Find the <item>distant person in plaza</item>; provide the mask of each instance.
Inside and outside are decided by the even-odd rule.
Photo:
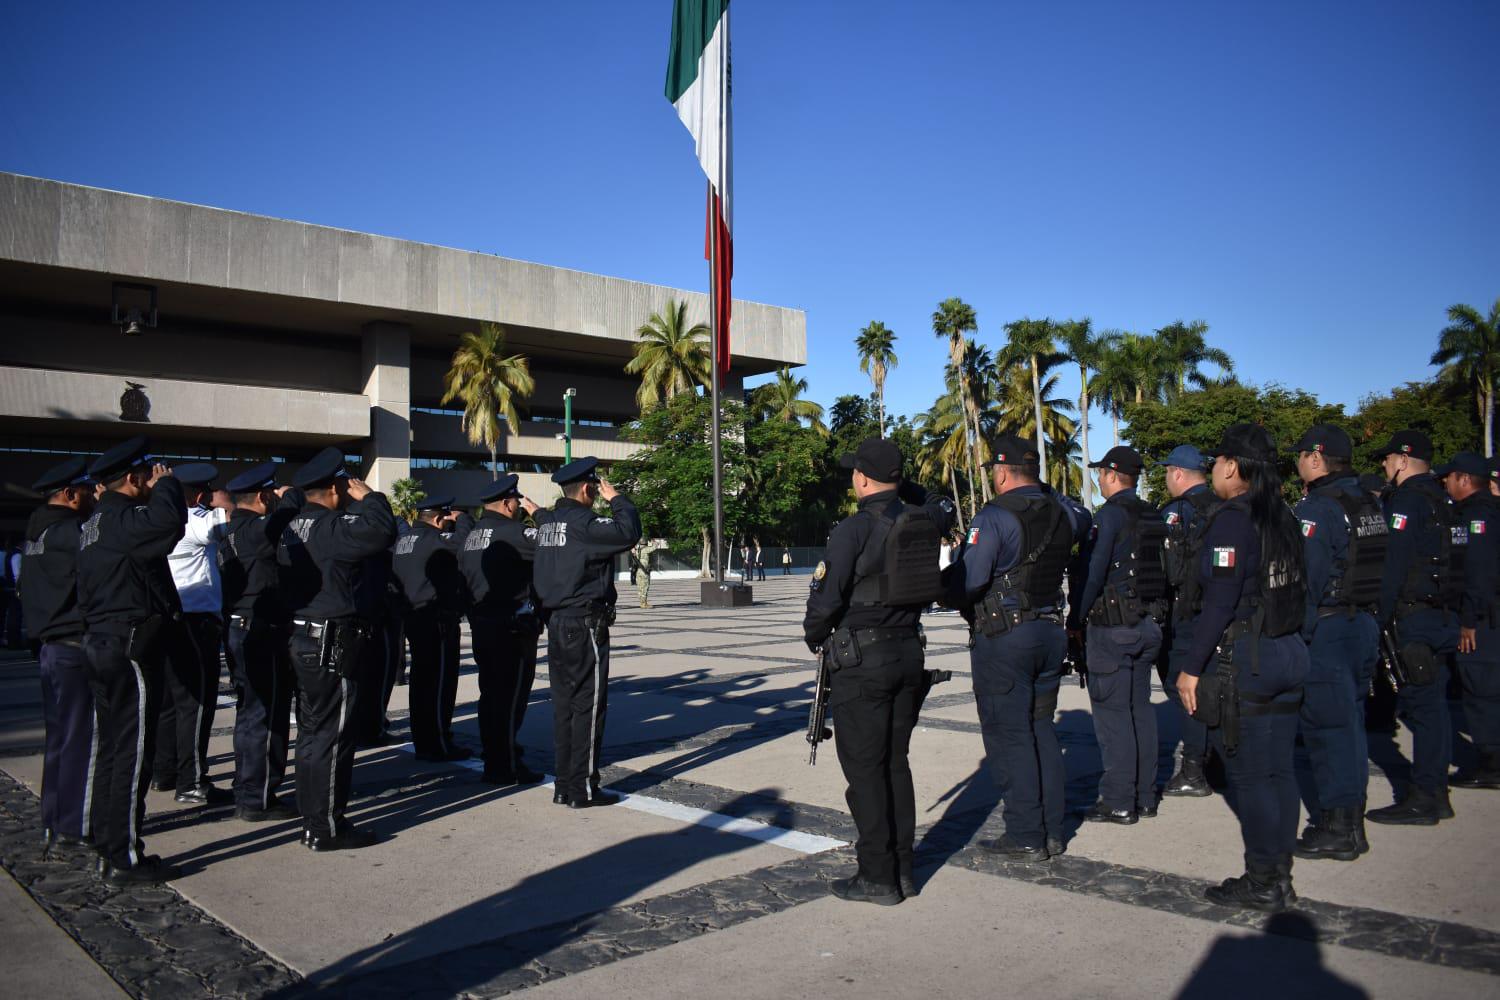
[[[754,565],[758,581],[765,581],[764,560],[762,549],[759,540],[756,538],[754,552]]]
[[[790,575],[792,567],[792,558],[789,549],[783,549],[782,561],[783,575]]]
[[[87,807],[94,766],[92,749],[95,732],[94,703],[82,641],[84,625],[76,593],[80,525],[92,512],[96,501],[84,459],[79,456],[51,468],[31,487],[47,501],[32,512],[26,528],[20,590],[27,634],[40,644],[39,658],[45,745],[41,797],[44,844],[78,844],[93,838]]]
[[[938,553],[940,539],[950,528],[955,512],[951,501],[903,480],[901,452],[893,443],[873,436],[839,462],[849,472],[859,511],[840,523],[829,536],[826,558],[814,572],[802,629],[808,648],[831,658],[835,668],[829,702],[838,757],[848,784],[846,799],[858,830],[856,873],[832,882],[831,891],[842,899],[894,905],[919,892],[912,871],[916,805],[908,756],[910,739],[927,687],[919,625],[921,610],[942,595]],[[919,518],[900,520],[912,507]],[[892,572],[897,565],[915,567],[909,572]]]
[[[616,556],[633,548],[642,534],[640,515],[634,505],[597,474],[597,459],[588,456],[564,465],[552,477],[564,494],[552,510],[538,512],[534,586],[548,619],[548,669],[552,694],[556,767],[554,802],[578,808],[615,804],[619,797],[601,789],[599,769],[606,714],[609,672],[609,628],[614,619],[617,594],[614,581]],[[602,497],[611,507],[608,515],[596,514],[593,504]]]

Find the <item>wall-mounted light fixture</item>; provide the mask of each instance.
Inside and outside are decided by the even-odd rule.
[[[157,289],[154,285],[124,282],[116,282],[111,285],[112,307],[112,322],[120,327],[126,336],[141,336],[147,328],[156,328],[158,320],[157,299]]]

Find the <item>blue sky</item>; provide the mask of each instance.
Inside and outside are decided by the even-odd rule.
[[[1426,360],[1450,302],[1488,306],[1500,293],[1500,3],[1011,4],[936,0],[860,4],[802,0],[737,0],[734,10],[737,296],[806,309],[813,398],[869,389],[854,360],[851,337],[872,318],[896,330],[901,361],[887,388],[892,410],[916,413],[938,394],[944,350],[929,329],[935,303],[956,294],[977,307],[982,341],[1003,342],[1003,323],[1022,316],[1092,317],[1097,328],[1149,330],[1178,318],[1203,319],[1249,381],[1282,381],[1340,403],[1430,372]],[[655,282],[701,288],[703,184],[688,138],[662,94],[671,0],[578,0],[568,3],[294,4],[8,4],[0,20],[0,169],[414,239]]]

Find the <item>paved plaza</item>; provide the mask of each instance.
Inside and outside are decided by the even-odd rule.
[[[814,671],[799,632],[807,578],[771,578],[757,585],[753,608],[700,609],[696,581],[657,583],[649,612],[626,589],[613,640],[605,784],[629,795],[618,807],[577,812],[553,806],[549,786],[493,789],[463,764],[421,764],[400,746],[359,753],[350,818],[384,838],[366,851],[314,855],[299,845],[300,824],[243,824],[227,809],[181,808],[166,793],[150,792],[147,846],[187,872],[168,887],[112,890],[90,873],[82,850],[42,857],[37,803],[42,737],[36,661],[16,654],[0,662],[0,882],[0,928],[10,960],[1,994],[20,997],[328,995],[354,997],[499,996],[649,998],[755,997],[1231,997],[1500,996],[1500,896],[1492,862],[1500,793],[1454,790],[1455,819],[1434,828],[1369,827],[1372,852],[1358,863],[1298,862],[1294,873],[1301,904],[1276,918],[1217,909],[1201,899],[1203,887],[1242,870],[1239,830],[1223,797],[1164,800],[1159,818],[1130,827],[1087,825],[1074,831],[1066,856],[1044,865],[1005,864],[972,845],[1001,831],[996,791],[984,769],[962,620],[955,615],[927,615],[928,664],[955,672],[929,696],[914,742],[920,896],[891,909],[843,902],[828,895],[827,881],[851,869],[853,829],[832,744],[808,767],[804,728]],[[1066,680],[1058,712],[1073,808],[1092,803],[1100,765],[1084,691]],[[522,737],[532,766],[549,771],[551,725],[543,654]],[[1386,804],[1408,765],[1410,742],[1373,736],[1371,804]],[[224,698],[210,749],[216,783],[229,785],[233,697]],[[478,750],[473,664],[466,648],[456,727],[461,741]],[[1155,691],[1163,741],[1175,733],[1174,709]],[[397,688],[391,718],[405,736],[405,688]]]

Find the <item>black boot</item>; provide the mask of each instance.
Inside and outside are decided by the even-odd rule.
[[[1212,789],[1205,775],[1202,758],[1184,754],[1180,766],[1175,774],[1168,780],[1162,795],[1188,797],[1207,797],[1212,795]]]
[[[1277,882],[1282,890],[1288,904],[1294,904],[1299,900],[1292,884],[1291,872],[1293,862],[1291,856],[1285,856],[1276,864]]]
[[[1297,842],[1295,853],[1296,857],[1306,859],[1330,859],[1342,861],[1354,861],[1361,854],[1354,834],[1355,820],[1352,806],[1325,809],[1320,820],[1316,825],[1310,825]]]
[[[1369,821],[1389,825],[1416,825],[1433,826],[1439,822],[1439,807],[1437,798],[1432,794],[1414,786],[1407,790],[1407,794],[1396,804],[1367,812],[1366,817]]]
[[[1456,817],[1452,806],[1448,788],[1446,786],[1434,794],[1434,799],[1436,800],[1437,816],[1439,820],[1448,820]]]
[[[1249,872],[1237,878],[1226,879],[1221,885],[1208,888],[1205,892],[1205,898],[1216,905],[1274,913],[1285,911],[1292,901],[1287,896],[1290,889],[1289,866],[1285,884],[1281,880],[1281,875],[1274,868],[1256,873]]]
[[[1361,800],[1354,817],[1353,831],[1356,845],[1362,855],[1369,852],[1370,848],[1365,825],[1366,821],[1367,801]]]
[[[1488,752],[1481,752],[1476,766],[1472,769],[1462,768],[1450,779],[1450,784],[1456,787],[1476,789],[1500,789],[1500,753]]]

